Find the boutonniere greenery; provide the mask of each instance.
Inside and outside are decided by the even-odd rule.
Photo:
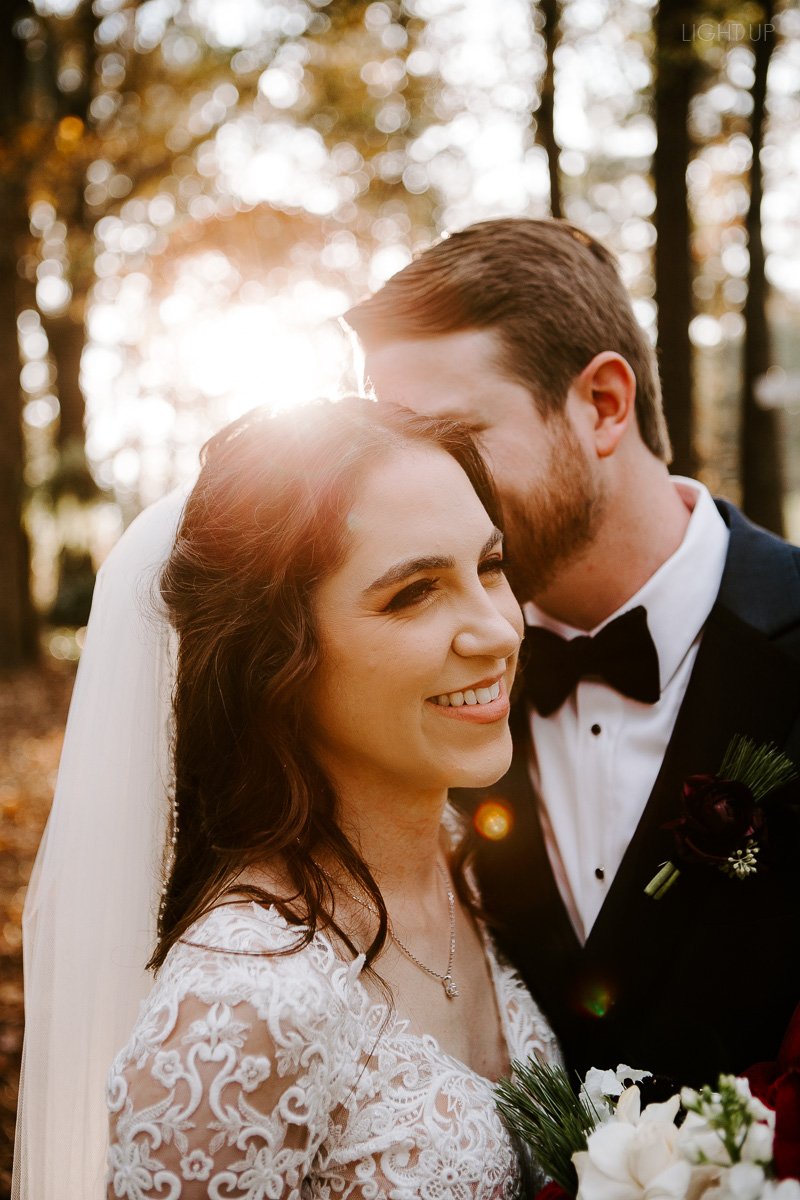
[[[683,783],[683,815],[662,827],[672,832],[675,844],[674,857],[679,862],[715,868],[736,881],[748,879],[758,871],[766,837],[766,812],[764,803],[772,793],[799,777],[794,763],[772,744],[758,745],[748,737],[737,735],[728,746],[718,774],[693,775]],[[681,871],[673,860],[663,863],[645,889],[645,893],[655,899],[661,899],[678,879]]]

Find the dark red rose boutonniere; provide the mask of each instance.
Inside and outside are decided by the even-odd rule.
[[[714,867],[735,880],[745,880],[759,870],[759,856],[765,843],[766,829],[764,801],[770,794],[798,777],[795,765],[773,745],[757,745],[748,737],[738,736],[730,742],[718,775],[692,775],[683,784],[683,811],[681,816],[662,827],[672,832],[675,844],[675,858],[683,863]],[[646,894],[656,899],[662,898],[678,879],[681,870],[672,860],[663,864],[645,889]]]

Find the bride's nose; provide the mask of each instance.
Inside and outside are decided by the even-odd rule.
[[[465,607],[459,626],[452,640],[453,651],[463,657],[485,656],[500,659],[508,659],[517,653],[522,639],[522,618],[518,608],[514,614],[504,612],[494,601],[488,592],[481,590],[481,597]],[[504,608],[512,608],[516,602],[507,597]]]

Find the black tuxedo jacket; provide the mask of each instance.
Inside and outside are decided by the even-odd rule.
[[[706,625],[690,683],[650,799],[585,946],[580,945],[561,900],[545,850],[528,768],[528,721],[523,701],[511,712],[516,752],[509,773],[488,792],[459,792],[458,802],[472,808],[488,794],[501,797],[513,809],[514,827],[503,841],[478,840],[476,863],[485,906],[502,947],[518,969],[559,1035],[569,1066],[583,1074],[589,1066],[614,1067],[623,1062],[687,1084],[714,1082],[721,1071],[737,1073],[757,1061],[773,1058],[800,994],[800,825],[796,806],[786,802],[769,853],[756,876],[733,881],[712,867],[686,868],[671,891],[657,902],[644,894],[645,886],[672,851],[672,837],[661,826],[680,813],[682,782],[691,774],[718,771],[730,739],[738,733],[776,744],[800,765],[800,550],[750,524],[731,504],[717,502],[730,531],[729,549],[719,595]]]

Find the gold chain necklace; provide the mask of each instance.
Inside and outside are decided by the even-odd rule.
[[[445,973],[439,973],[424,963],[397,937],[390,918],[388,924],[388,931],[392,940],[400,951],[413,963],[427,974],[441,983],[446,996],[451,1000],[459,996],[459,989],[452,976],[456,945],[455,896],[449,884],[445,873],[440,864],[437,864],[437,869],[445,885],[448,902],[450,931],[448,965]],[[362,907],[374,914],[374,908],[341,884],[338,884],[346,894]]]

